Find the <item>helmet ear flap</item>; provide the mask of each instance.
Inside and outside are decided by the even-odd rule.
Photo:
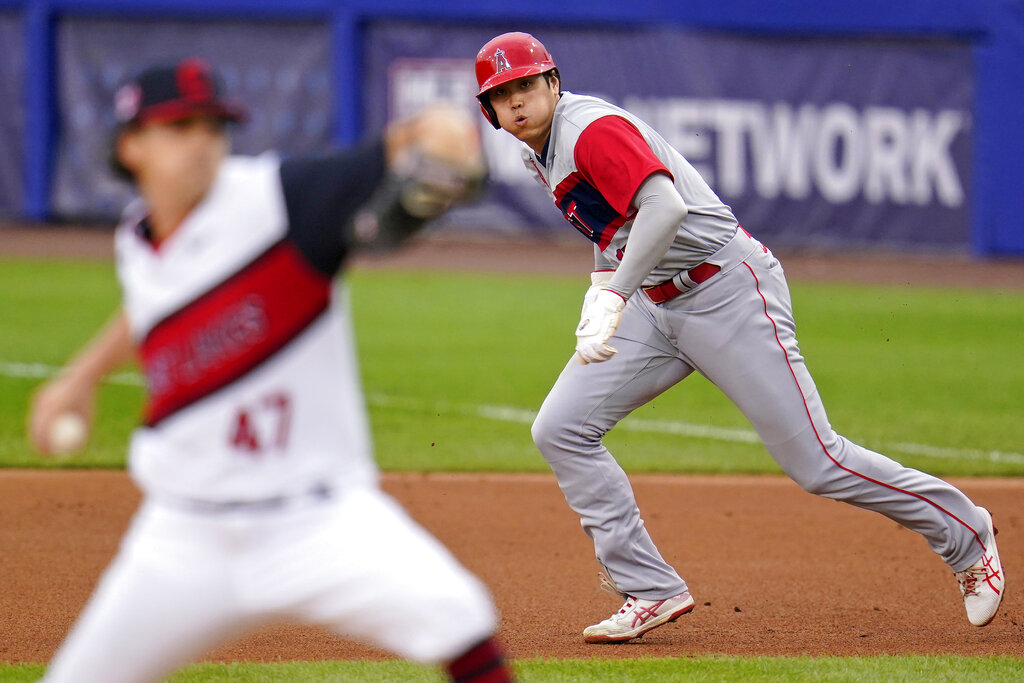
[[[494,129],[500,129],[500,124],[496,115],[496,113],[492,105],[490,104],[489,99],[485,94],[478,97],[481,109],[485,117],[490,122]]]

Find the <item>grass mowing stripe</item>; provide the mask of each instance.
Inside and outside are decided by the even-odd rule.
[[[442,413],[466,415],[505,422],[531,424],[537,414],[535,410],[506,406],[459,404],[442,401],[429,401],[374,393],[367,396],[367,404],[380,407],[399,407],[407,410],[424,411],[438,411]],[[628,417],[616,428],[622,430],[666,434],[674,434],[697,438],[739,443],[759,443],[760,439],[753,430],[665,420],[656,420]],[[881,444],[880,450],[906,452],[935,458],[980,460],[1024,464],[1024,454],[1011,452],[948,448],[905,442]],[[54,374],[59,368],[41,363],[0,362],[0,374],[13,377],[44,378]],[[123,372],[110,376],[109,383],[142,386],[142,380],[138,373]]]
[[[399,407],[409,410],[460,414],[513,423],[531,424],[538,411],[507,406],[459,404],[394,397],[380,394],[372,394],[367,397],[368,404],[383,407]],[[674,434],[719,441],[753,444],[760,443],[760,439],[754,430],[689,423],[685,422],[627,417],[615,428],[619,430],[665,434]],[[884,451],[899,451],[937,458],[979,460],[1024,464],[1024,453],[970,449],[947,448],[904,442],[895,442],[873,446]]]
[[[369,405],[379,462],[386,470],[499,471],[547,471],[523,423],[528,422],[569,355],[583,287],[578,278],[423,272],[359,271],[349,277],[363,387],[374,395],[413,398],[429,406],[438,399],[467,407],[465,414]],[[1024,382],[1024,357],[1016,351],[1024,319],[1024,294],[1012,292],[795,283],[792,289],[803,349],[834,426],[845,436],[937,476],[1021,476],[1024,421],[1019,420],[1019,388]],[[622,465],[633,472],[778,473],[778,467],[755,438],[742,414],[706,379],[695,376],[639,409],[607,438]],[[111,265],[6,262],[0,257],[0,305],[5,321],[0,358],[58,364],[94,332],[118,303],[116,282]],[[101,388],[96,434],[87,451],[61,467],[123,467],[125,441],[138,420],[141,398],[137,376],[121,375]],[[30,451],[24,434],[25,408],[38,377],[0,377],[0,466],[41,466]],[[39,373],[31,365],[20,374]]]

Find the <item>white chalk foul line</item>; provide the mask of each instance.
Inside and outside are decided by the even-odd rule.
[[[0,361],[0,375],[16,378],[39,379],[50,377],[58,371],[59,367],[41,363],[25,363]],[[142,376],[137,372],[127,371],[112,374],[105,380],[109,383],[136,386],[143,386]]]
[[[367,396],[368,404],[378,407],[470,416],[510,423],[531,424],[536,416],[535,410],[504,406],[453,403],[444,401],[432,401],[373,393]],[[761,442],[755,431],[750,429],[712,426],[678,421],[654,420],[630,417],[625,419],[616,428],[620,430],[677,435],[734,443],[755,444]],[[981,460],[1001,463],[1024,464],[1024,454],[994,450],[949,448],[906,442],[893,442],[882,445],[881,451],[893,450],[905,453],[943,459]],[[11,377],[39,379],[53,375],[60,368],[42,363],[25,363],[0,361],[0,375]],[[142,386],[142,379],[138,372],[122,372],[110,376],[107,381],[114,384]]]
[[[435,402],[376,394],[367,396],[368,404],[378,407],[387,407],[420,412],[432,412],[472,416],[510,423],[531,424],[538,413],[534,410],[505,406],[461,404],[440,401]],[[656,420],[628,417],[617,425],[616,429],[630,431],[677,435],[736,443],[753,444],[761,443],[755,430],[688,423],[679,421]],[[882,446],[879,451],[896,451],[929,457],[947,459],[984,460],[1003,463],[1024,464],[1024,454],[994,450],[946,448],[905,442],[892,442]]]

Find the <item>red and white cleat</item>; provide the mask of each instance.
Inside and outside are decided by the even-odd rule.
[[[981,559],[966,570],[955,572],[963,597],[969,621],[975,626],[985,626],[994,619],[1003,597],[1005,586],[1005,577],[1002,569],[995,538],[996,531],[993,525],[991,514],[985,508],[980,508],[986,521],[985,551]]]
[[[647,632],[662,625],[673,621],[693,610],[694,601],[689,592],[684,592],[676,596],[661,600],[647,600],[626,596],[626,600],[621,609],[610,617],[597,624],[589,626],[582,632],[586,643],[619,643],[643,636]]]

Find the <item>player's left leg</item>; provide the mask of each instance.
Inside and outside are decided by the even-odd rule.
[[[935,477],[907,467],[839,436],[828,422],[823,404],[798,347],[788,288],[780,265],[770,253],[759,250],[722,278],[709,280],[706,286],[667,304],[673,308],[681,343],[694,365],[721,389],[746,415],[779,465],[807,491],[876,511],[923,535],[934,551],[956,572],[964,571],[995,551],[985,513],[955,487]],[[728,311],[727,315],[707,314],[714,310]]]
[[[265,592],[260,586],[275,587],[275,603],[262,604],[260,609],[322,625],[343,636],[381,647],[411,661],[449,665],[457,672],[477,674],[462,681],[508,681],[508,671],[494,639],[498,619],[487,588],[438,541],[416,523],[389,496],[374,488],[339,490],[337,499],[281,519],[280,523],[266,529],[275,549],[253,565],[248,590],[255,600]]]

